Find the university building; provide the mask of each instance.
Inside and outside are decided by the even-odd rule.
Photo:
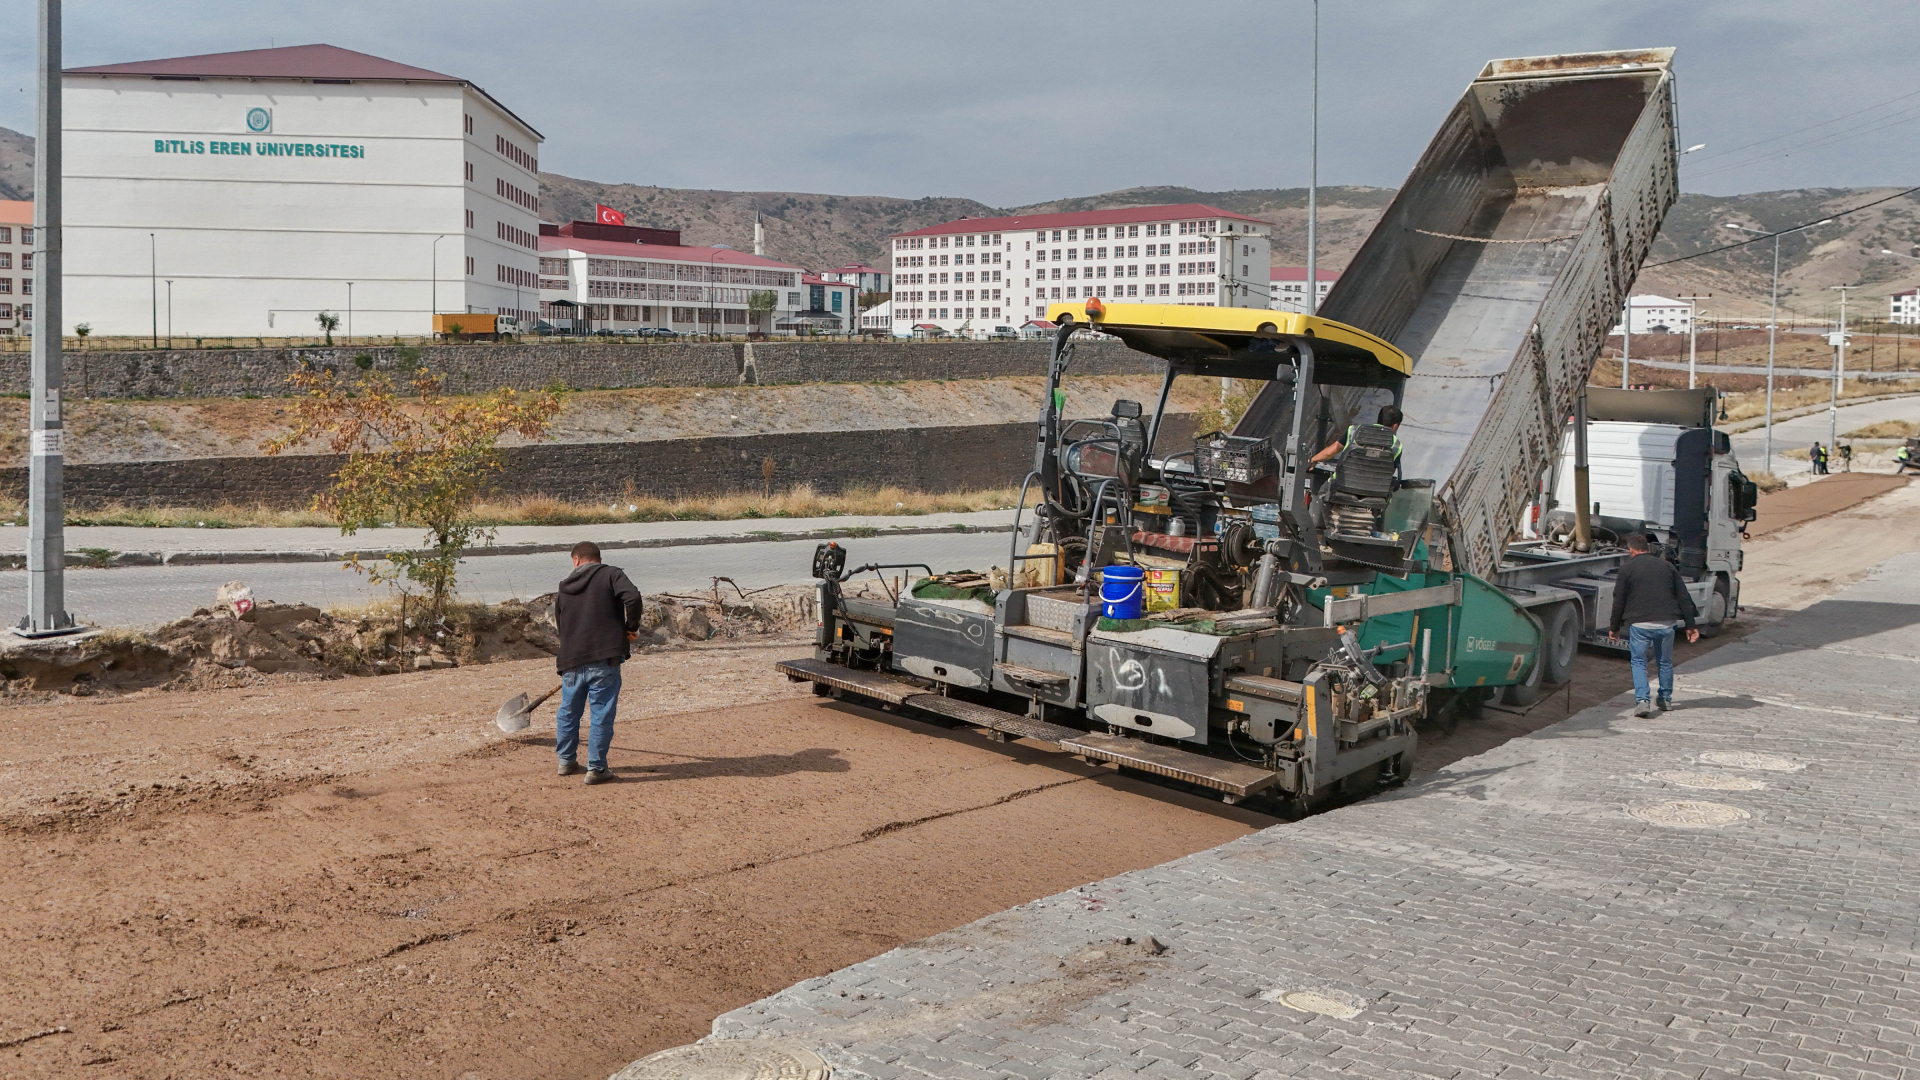
[[[29,201],[0,200],[0,336],[14,336],[31,330],[34,279],[33,254],[34,246],[33,203]]]
[[[1270,224],[1197,203],[1069,213],[958,220],[892,236],[892,323],[896,337],[937,330],[971,336],[1017,326],[1046,314],[1047,304],[1099,296],[1121,302],[1268,307]]]
[[[1302,266],[1277,266],[1270,269],[1269,304],[1270,309],[1306,313],[1306,290],[1307,269]],[[1314,310],[1318,310],[1339,275],[1337,271],[1321,270],[1316,267],[1317,285]]]
[[[317,314],[332,311],[354,335],[426,335],[434,313],[535,313],[540,253],[538,159],[543,136],[484,89],[465,79],[327,45],[307,45],[70,69],[64,73],[65,318],[103,335],[145,335],[170,321],[178,336],[282,336],[315,334]]]

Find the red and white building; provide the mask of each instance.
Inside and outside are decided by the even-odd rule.
[[[816,299],[814,287],[803,285],[800,267],[726,247],[681,246],[678,231],[575,222],[562,225],[541,224],[537,294],[540,319],[552,325],[582,330],[635,330],[658,326],[683,332],[738,334],[772,332],[778,323],[802,313]],[[773,292],[773,311],[756,319],[749,311],[751,293]],[[827,304],[825,288],[817,299]]]
[[[892,279],[890,274],[862,264],[857,264],[839,268],[835,270],[822,272],[819,276],[825,280],[850,283],[861,293],[886,293],[891,291]]]
[[[1920,324],[1920,288],[1892,294],[1889,298],[1890,306],[1889,321],[1896,324],[1905,324],[1909,325]]]
[[[1277,266],[1270,269],[1270,290],[1268,307],[1272,309],[1305,313],[1307,268],[1303,266]],[[1318,310],[1339,275],[1338,271],[1320,270],[1316,267],[1317,286],[1314,310]]]
[[[0,336],[8,336],[31,331],[34,277],[33,264],[34,237],[32,201],[0,201]]]
[[[985,336],[1045,316],[1047,304],[1100,296],[1122,302],[1267,307],[1270,223],[1201,204],[1179,204],[1069,213],[958,220],[892,236],[893,334],[910,337],[918,326],[931,325],[961,336]]]

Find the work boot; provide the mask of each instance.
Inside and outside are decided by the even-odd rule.
[[[563,777],[574,775],[582,771],[582,767],[575,760],[561,760],[558,765],[558,775]]]
[[[1637,700],[1635,709],[1633,715],[1640,718],[1653,718],[1656,714],[1652,701],[1645,699]]]
[[[609,770],[604,769],[600,770],[591,770],[587,773],[584,783],[589,786],[616,781],[617,776]]]

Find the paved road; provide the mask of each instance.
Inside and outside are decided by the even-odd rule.
[[[1775,454],[1771,471],[1777,476],[1784,478],[1808,472],[1812,465],[1804,458],[1787,458],[1782,452],[1791,449],[1808,449],[1814,441],[1827,444],[1830,425],[1828,412],[1822,411],[1786,420],[1777,420],[1773,426],[1772,442]],[[1842,407],[1838,411],[1838,429],[1842,435],[1851,430],[1887,420],[1920,421],[1920,397],[1906,397]],[[1754,428],[1731,436],[1734,451],[1744,470],[1766,472],[1764,428]]]
[[[836,1076],[871,1078],[1180,1077],[1195,1080],[1267,1078],[1782,1077],[1882,1080],[1912,1077],[1919,1052],[1913,958],[1920,945],[1920,896],[1908,886],[1920,869],[1920,740],[1920,554],[1887,561],[1866,582],[1681,667],[1675,711],[1641,721],[1621,698],[1371,800],[1156,867],[1090,883],[803,983],[715,1020],[716,1039],[783,1037],[827,1059]]]
[[[238,578],[251,584],[257,596],[280,602],[304,602],[320,605],[369,600],[386,593],[333,563],[271,563],[67,570],[68,607],[81,621],[106,626],[149,625],[188,615],[194,608],[211,604],[219,584]],[[762,542],[608,552],[608,561],[625,567],[645,592],[707,591],[714,575],[730,576],[744,589],[810,581],[810,563],[816,541],[772,541]],[[849,563],[926,561],[937,571],[1006,565],[1010,533],[973,533],[839,540],[849,552]],[[571,566],[565,553],[470,558],[461,563],[461,594],[467,599],[489,602],[537,596],[551,591]],[[23,571],[0,572],[0,612],[25,612],[27,579]]]

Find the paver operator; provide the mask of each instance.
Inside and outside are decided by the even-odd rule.
[[[1672,654],[1676,623],[1684,623],[1688,642],[1698,642],[1699,632],[1695,625],[1696,608],[1676,567],[1652,550],[1651,540],[1642,532],[1627,536],[1626,545],[1631,557],[1617,571],[1609,626],[1613,636],[1619,636],[1623,625],[1629,628],[1630,661],[1636,696],[1635,716],[1645,718],[1670,708],[1673,690]],[[1650,690],[1648,671],[1649,654],[1658,667],[1658,691],[1657,706]]]
[[[1391,443],[1396,465],[1401,455],[1402,449],[1397,433],[1403,418],[1402,410],[1392,405],[1385,405],[1378,410],[1376,425],[1385,428],[1391,433]],[[1318,464],[1338,455],[1354,440],[1356,426],[1350,425],[1343,439],[1336,439],[1310,458],[1310,464]]]
[[[616,780],[607,763],[622,681],[620,665],[631,656],[631,645],[640,627],[642,600],[640,592],[621,569],[603,563],[598,545],[583,540],[572,549],[574,571],[559,584],[555,598],[555,615],[560,644],[556,662],[562,678],[562,694],[556,717],[556,745],[559,776],[569,776],[581,771],[577,758],[580,720],[584,711],[591,710],[585,784],[592,785]]]

